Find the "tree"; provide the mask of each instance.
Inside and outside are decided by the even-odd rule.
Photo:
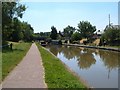
[[[104,43],[105,42],[110,45],[120,45],[119,43],[120,41],[120,28],[108,27],[110,28],[107,28],[103,31],[105,31],[102,36],[101,39],[101,43]]]
[[[3,45],[5,41],[9,40],[18,42],[19,40],[30,41],[33,39],[33,33],[34,31],[30,24],[29,24],[26,22],[22,22],[18,19],[21,18],[22,18],[23,14],[26,9],[25,5],[23,5],[16,1],[17,2],[3,2],[2,5],[2,27],[3,31],[2,29],[3,41]]]
[[[96,27],[91,25],[90,22],[86,21],[80,21],[79,25],[78,23],[78,29],[79,27],[78,32],[80,32],[83,38],[91,39],[92,36],[96,30]]]
[[[33,34],[34,30],[32,26],[31,28],[31,25],[26,22],[23,22],[22,25],[22,31],[24,36],[23,40],[28,41],[32,41],[33,37]]]
[[[22,22],[21,22],[16,18],[14,18],[12,24],[13,22],[13,29],[10,36],[10,40],[17,42],[20,40],[22,40],[24,36],[23,37],[22,27],[21,26]]]
[[[50,38],[56,40],[58,36],[57,33],[57,29],[53,26],[50,28],[52,29],[50,37],[52,37]]]
[[[71,37],[72,39],[72,41],[76,41],[81,39],[82,38],[80,33],[78,32],[74,32],[76,33],[73,33]]]
[[[24,12],[26,9],[25,5],[19,4],[17,3],[19,2],[2,2],[2,29],[3,41],[6,40],[8,40],[10,35],[11,35],[11,33],[14,28],[12,26],[12,22],[14,18],[18,18],[19,16],[21,19]]]
[[[76,29],[73,27],[68,25],[66,28],[65,27],[63,32],[65,37],[69,39],[71,39],[72,34],[74,33]]]
[[[50,38],[50,32],[40,32],[39,35],[40,33],[40,37],[49,38]]]

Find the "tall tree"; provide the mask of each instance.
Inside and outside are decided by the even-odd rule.
[[[85,38],[90,39],[94,32],[96,31],[96,27],[91,25],[91,23],[87,21],[80,21],[79,25],[78,23],[78,27],[79,29],[78,30],[81,34],[83,38]]]
[[[52,37],[50,38],[56,40],[58,36],[57,34],[57,30],[56,27],[52,26],[51,29],[52,29],[50,37]]]
[[[19,22],[21,21],[16,18],[14,18],[12,24],[13,22],[13,27],[12,25],[13,28],[11,33],[12,33],[10,36],[10,40],[18,42],[18,41],[23,39],[23,35],[22,28],[21,26],[22,22]]]
[[[11,30],[13,29],[11,25],[12,22],[15,17],[17,18],[20,17],[21,19],[24,12],[26,9],[25,5],[20,4],[17,2],[2,2],[2,30],[3,40],[7,40],[11,34],[12,31]]]
[[[24,37],[23,39],[26,41],[32,41],[33,37],[33,34],[34,30],[32,26],[26,22],[23,22],[22,25],[22,30]]]
[[[63,32],[65,37],[69,39],[70,39],[72,35],[75,31],[76,29],[73,27],[68,25],[66,28],[65,27]]]

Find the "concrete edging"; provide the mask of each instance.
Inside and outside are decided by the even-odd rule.
[[[106,47],[94,46],[81,45],[77,44],[62,44],[64,45],[71,46],[75,46],[88,48],[98,49],[107,50],[115,51],[120,52],[120,48],[112,48]]]

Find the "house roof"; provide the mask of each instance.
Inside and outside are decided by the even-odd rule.
[[[111,25],[115,28],[120,29],[120,25]]]

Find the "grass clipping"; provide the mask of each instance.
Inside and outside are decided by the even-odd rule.
[[[38,44],[36,45],[38,46],[41,53],[42,58],[43,62],[43,65],[45,69],[45,81],[47,84],[49,89],[50,88],[85,88],[83,89],[87,88],[80,82],[78,78],[73,75],[73,74],[68,71],[68,70],[60,60],[52,55],[51,53],[43,48]]]

